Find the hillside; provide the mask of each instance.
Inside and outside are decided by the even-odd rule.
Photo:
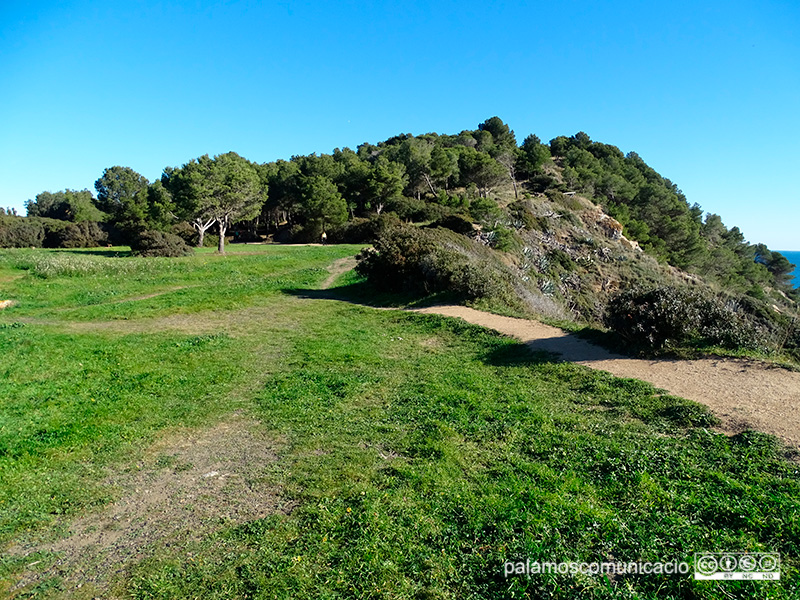
[[[798,290],[791,287],[792,264],[778,252],[747,242],[738,227],[727,228],[719,215],[705,214],[699,204],[690,204],[676,184],[659,174],[634,152],[624,154],[615,146],[593,141],[583,132],[544,143],[531,134],[519,145],[515,133],[497,116],[472,129],[455,134],[398,135],[379,143],[257,164],[234,153],[196,158],[179,167],[166,167],[160,180],[151,182],[128,167],[110,166],[95,183],[96,197],[87,191],[44,192],[27,203],[29,217],[0,216],[0,246],[74,247],[120,243],[131,244],[136,254],[181,256],[190,252],[188,245],[214,244],[222,254],[226,242],[318,242],[324,230],[330,242],[375,243],[378,252],[364,258],[361,270],[378,289],[441,296],[508,314],[535,316],[576,328],[583,325],[615,331],[618,343],[649,352],[741,352],[793,361],[800,359],[800,328],[797,324]]]
[[[27,249],[0,250],[0,293],[16,303],[0,312],[0,545],[0,596],[15,598],[518,598],[639,598],[724,600],[759,597],[766,584],[776,600],[797,598],[800,482],[796,465],[773,437],[749,429],[732,435],[715,430],[717,419],[702,405],[663,393],[649,384],[561,362],[489,330],[439,316],[369,308],[327,298],[350,294],[362,283],[350,272],[331,283],[329,271],[361,249],[360,245],[328,246],[233,245],[223,257],[206,248],[183,258],[132,257],[123,247],[92,251]],[[721,551],[780,553],[781,581],[706,582],[692,579],[694,552]],[[530,577],[508,573],[508,566],[527,561],[686,562],[687,574],[543,574]]]

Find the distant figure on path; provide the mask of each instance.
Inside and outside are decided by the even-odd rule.
[[[326,245],[327,243],[327,235],[325,231],[323,231],[321,235],[321,241],[322,245]]]

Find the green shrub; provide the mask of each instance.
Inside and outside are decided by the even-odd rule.
[[[501,214],[497,202],[488,198],[476,198],[470,202],[469,211],[471,216],[477,221],[483,221],[485,222],[493,220]]]
[[[412,291],[428,293],[449,292],[460,298],[470,300],[489,297],[502,297],[509,302],[513,294],[510,277],[499,262],[493,263],[488,254],[490,250],[459,234],[443,228],[419,229],[405,224],[385,230],[379,235],[372,249],[367,249],[361,252],[356,270],[367,278],[379,289],[391,291]]]
[[[149,257],[176,257],[185,256],[190,254],[194,251],[182,238],[176,235],[159,231],[145,231],[141,233],[132,241],[131,248],[134,255]]]
[[[23,247],[28,247],[32,246],[39,247],[43,246],[46,233],[41,219],[37,219],[18,217],[0,217],[0,247],[6,248]]]
[[[423,288],[420,263],[424,257],[434,252],[435,247],[430,238],[424,235],[425,231],[407,226],[397,226],[381,233],[376,240],[373,249],[365,249],[358,255],[359,262],[355,271],[365,276],[379,289],[394,291],[400,291],[408,288],[417,289]]]
[[[465,234],[472,233],[473,229],[473,225],[471,221],[463,216],[454,214],[455,215],[448,215],[433,222],[429,227],[433,228],[440,227],[456,232],[454,233]]]
[[[399,197],[387,203],[386,212],[394,212],[400,219],[417,222],[433,220],[438,218],[450,212],[447,208],[435,203],[430,203],[415,198]]]
[[[52,231],[47,237],[47,246],[62,248],[82,248],[95,247],[107,244],[109,239],[107,233],[101,229],[98,223],[89,221],[77,223],[67,223],[61,228],[56,231]]]
[[[538,225],[536,216],[533,212],[529,202],[517,201],[510,204],[507,208],[509,215],[513,222],[514,227],[518,229],[542,229]]]
[[[176,223],[170,227],[169,232],[180,237],[187,245],[196,246],[198,239],[198,234],[197,230],[184,220],[180,222]]]
[[[558,248],[553,248],[548,253],[549,265],[552,267],[561,267],[554,270],[554,272],[559,272],[563,271],[570,272],[577,270],[577,265],[570,255]]]
[[[219,235],[211,233],[205,233],[203,247],[211,247],[215,248],[218,247],[219,241]]]
[[[719,300],[697,291],[666,286],[648,290],[637,288],[622,292],[609,302],[605,318],[607,326],[635,346],[655,350],[659,350],[668,346],[720,346],[731,349],[748,348],[757,348],[765,343],[762,334],[747,316],[728,307]]]
[[[397,215],[384,213],[380,215],[374,215],[369,218],[356,218],[341,225],[331,227],[328,231],[328,240],[332,243],[372,243],[384,229],[400,224]]]
[[[508,252],[514,249],[518,244],[513,231],[503,226],[498,226],[493,231],[492,247],[501,251]]]
[[[74,223],[55,219],[38,217],[0,217],[0,247],[39,247],[62,248],[94,247],[108,243],[108,236],[98,223],[89,221]]]

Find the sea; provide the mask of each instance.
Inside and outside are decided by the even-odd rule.
[[[800,287],[800,251],[780,251],[780,253],[784,255],[792,264],[796,265],[795,269],[793,273],[793,287]]]

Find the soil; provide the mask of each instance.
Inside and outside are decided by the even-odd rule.
[[[338,277],[344,273],[353,269],[356,263],[355,259],[352,257],[345,257],[335,261],[326,268],[331,274],[322,283],[320,287],[324,290],[330,288],[330,287]]]
[[[265,435],[259,423],[235,412],[229,419],[204,430],[173,430],[148,450],[144,458],[123,472],[110,474],[104,483],[116,491],[120,499],[98,512],[90,513],[68,523],[67,536],[54,542],[21,544],[6,550],[11,556],[33,555],[29,570],[15,585],[16,589],[38,583],[50,577],[62,577],[65,587],[109,597],[109,586],[119,576],[125,573],[126,565],[133,564],[165,547],[185,545],[205,537],[219,529],[292,509],[266,481],[265,472],[275,462],[278,443]]]

